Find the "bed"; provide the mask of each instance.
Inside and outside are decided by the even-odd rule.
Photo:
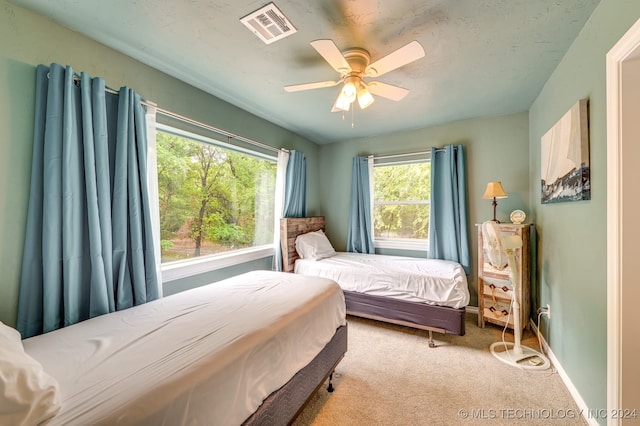
[[[0,409],[0,423],[57,425],[176,424],[287,424],[293,421],[306,402],[331,374],[346,352],[347,332],[344,296],[339,286],[333,280],[269,271],[254,271],[205,286],[175,294],[140,306],[98,317],[42,335],[23,340],[10,357],[3,353],[0,374],[18,378],[13,391],[5,382]],[[15,342],[14,330],[0,323],[0,344],[4,337]],[[10,368],[7,359],[18,359]],[[33,403],[27,401],[29,392],[33,394]],[[25,365],[30,366],[26,371],[16,374]]]
[[[298,252],[302,247],[295,248],[300,235],[310,236],[326,229],[323,216],[304,218],[281,218],[281,245],[283,256],[283,271],[312,276],[330,277],[339,283],[345,295],[347,314],[427,330],[429,334],[429,347],[435,347],[433,332],[464,335],[466,307],[470,298],[466,275],[461,265],[453,262],[393,256],[347,253],[331,253],[333,247],[324,247],[319,243],[318,253],[325,252],[318,260],[312,255],[312,260],[301,259]],[[417,279],[422,284],[409,284]]]

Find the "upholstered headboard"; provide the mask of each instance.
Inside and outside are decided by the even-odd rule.
[[[293,272],[294,268],[295,262],[299,257],[295,247],[296,236],[309,232],[320,230],[325,231],[325,220],[324,216],[315,216],[317,217],[297,218],[282,218],[280,221],[280,229],[281,245],[283,261],[282,270],[286,272]]]

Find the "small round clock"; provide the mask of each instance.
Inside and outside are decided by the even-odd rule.
[[[515,210],[511,212],[510,216],[510,220],[515,224],[521,224],[525,221],[526,217],[526,214],[521,210]]]

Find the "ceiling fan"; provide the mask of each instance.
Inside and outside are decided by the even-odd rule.
[[[377,81],[365,81],[365,78],[377,77],[401,67],[423,57],[425,53],[419,42],[413,41],[372,63],[369,52],[361,48],[351,48],[341,52],[332,40],[323,39],[312,41],[311,44],[326,61],[341,75],[337,81],[323,81],[285,86],[284,88],[287,92],[291,92],[336,86],[342,83],[343,87],[332,108],[332,112],[349,110],[356,98],[362,110],[374,102],[373,94],[379,96],[396,101],[403,99],[410,91],[401,87]]]

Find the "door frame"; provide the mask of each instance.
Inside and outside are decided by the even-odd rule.
[[[632,142],[628,138],[623,141],[622,87],[624,83],[622,70],[625,61],[640,56],[640,21],[639,19],[613,47],[606,56],[607,126],[607,413],[622,407],[622,391],[624,378],[622,369],[624,353],[623,340],[623,302],[622,297],[625,285],[632,286],[632,282],[625,282],[625,268],[632,268],[623,262],[623,214],[626,198],[632,195],[629,189],[625,189],[622,184],[623,168],[622,156],[624,144]],[[621,425],[620,419],[608,417],[607,425]]]

